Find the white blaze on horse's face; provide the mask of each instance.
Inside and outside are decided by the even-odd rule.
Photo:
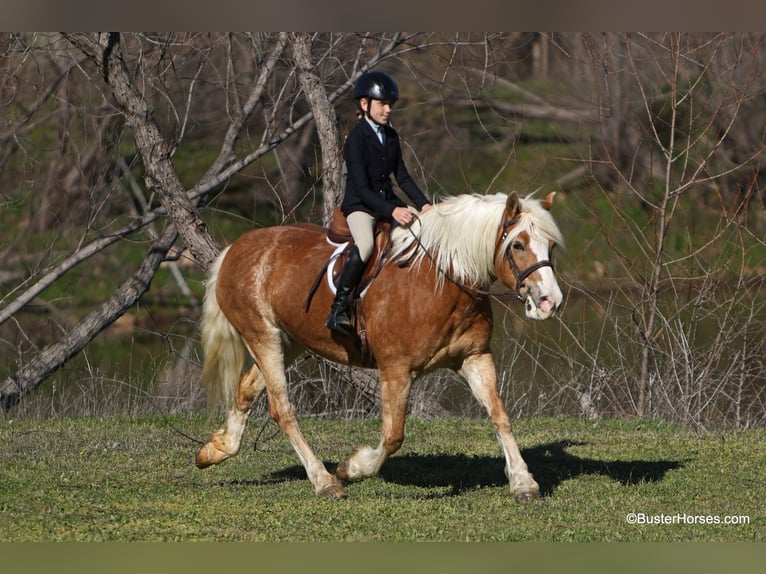
[[[549,318],[554,314],[563,301],[563,295],[559,287],[552,266],[543,266],[531,274],[517,288],[524,298],[526,314],[528,318],[542,320]],[[550,261],[551,255],[550,251],[551,247],[548,241],[530,239],[528,249],[534,254],[537,261]]]
[[[561,234],[549,213],[554,194],[552,191],[544,200],[519,200],[515,193],[508,194],[502,225],[499,231],[499,248],[496,253],[495,266],[497,278],[515,291],[518,298],[524,302],[527,318],[543,320],[551,317],[562,303],[563,295],[558,285],[551,260],[551,251],[555,245],[562,242]]]

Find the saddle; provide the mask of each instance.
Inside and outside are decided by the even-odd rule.
[[[354,295],[356,299],[369,285],[378,274],[386,260],[386,256],[390,245],[390,239],[391,223],[378,221],[375,226],[374,233],[374,245],[373,250],[362,277]],[[333,283],[337,286],[337,280],[343,265],[348,257],[349,252],[354,243],[346,218],[339,207],[336,207],[326,230],[328,240],[336,244],[343,244],[347,242],[347,246],[340,255],[327,263],[333,265],[332,274]]]

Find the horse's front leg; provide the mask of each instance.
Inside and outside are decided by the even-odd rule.
[[[349,458],[339,464],[336,470],[336,476],[343,481],[353,481],[377,475],[385,460],[399,449],[403,442],[407,406],[412,379],[409,371],[399,374],[381,371],[380,386],[382,409],[382,430],[380,444],[375,448],[368,446],[362,446]]]
[[[529,472],[526,464],[523,459],[513,435],[509,418],[506,408],[499,396],[497,389],[497,377],[494,361],[491,354],[487,353],[482,355],[470,357],[465,360],[459,372],[467,381],[474,395],[486,409],[493,423],[506,460],[505,473],[508,478],[511,492],[517,501],[523,503],[540,498],[539,487]]]

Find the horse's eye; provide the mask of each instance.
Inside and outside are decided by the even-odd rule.
[[[522,252],[525,248],[523,242],[519,241],[515,241],[512,245],[512,248],[516,251]]]

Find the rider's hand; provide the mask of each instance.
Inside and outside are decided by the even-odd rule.
[[[406,227],[413,222],[414,216],[412,212],[408,208],[404,207],[396,207],[393,211],[392,216],[395,221],[399,224]]]

